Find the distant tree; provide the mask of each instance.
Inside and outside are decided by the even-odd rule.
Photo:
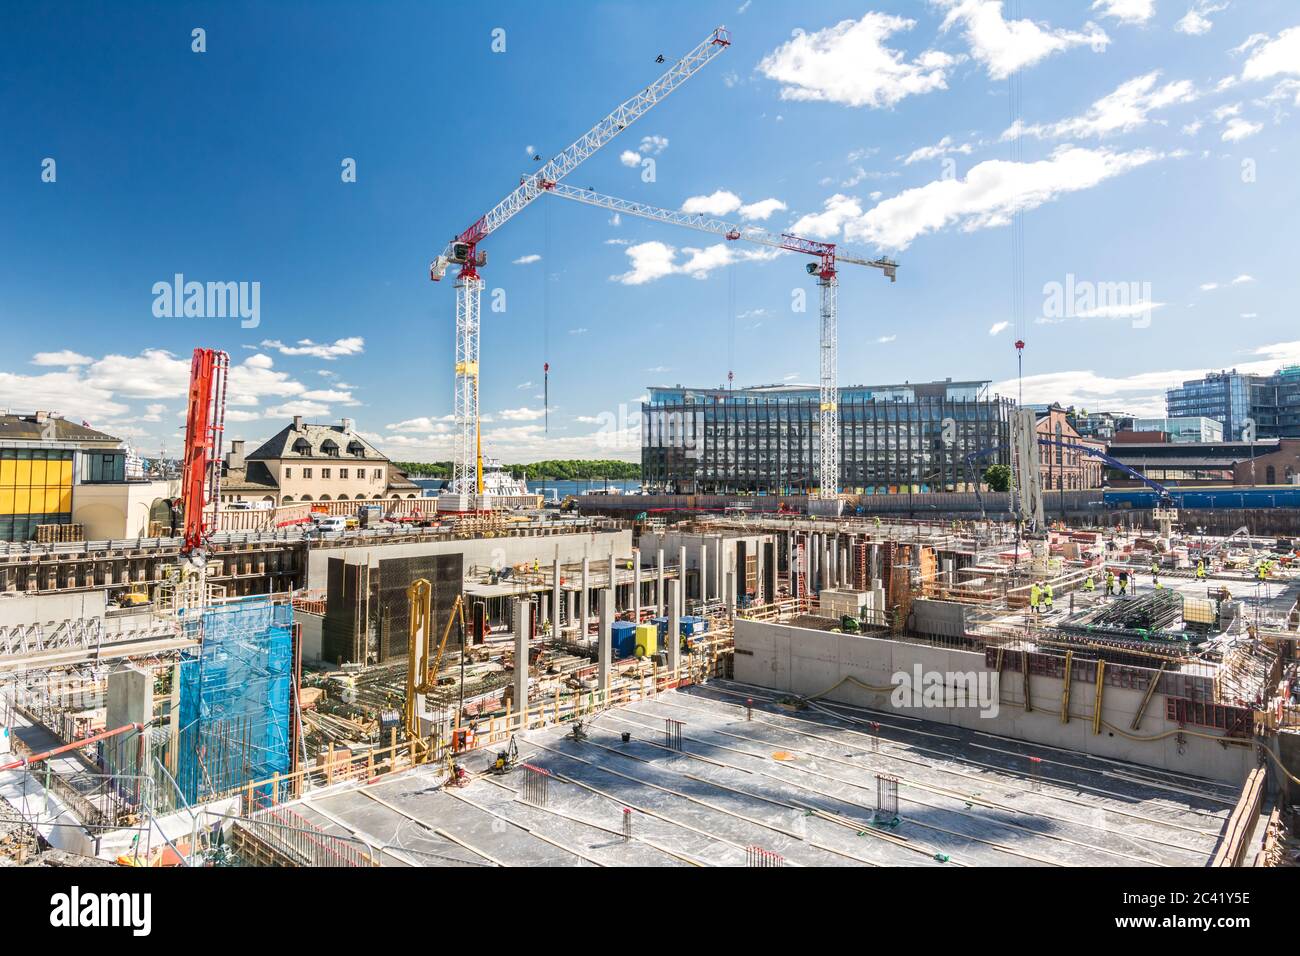
[[[1011,484],[1011,470],[1007,465],[995,464],[988,467],[983,474],[983,480],[993,492],[1008,492]]]

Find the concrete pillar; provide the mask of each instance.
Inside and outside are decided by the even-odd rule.
[[[707,539],[701,543],[699,550],[699,562],[698,567],[699,571],[700,593],[700,599],[704,602],[708,601],[710,590],[708,586],[708,546]]]
[[[549,595],[545,592],[539,593],[539,617],[538,622],[539,630],[543,623],[551,620]]]
[[[657,615],[661,616],[665,614],[665,588],[664,565],[664,550],[660,547],[657,551],[656,562],[656,573],[657,579],[655,595],[656,607]]]
[[[838,537],[833,534],[827,536],[827,587],[834,588],[839,585],[839,552]]]
[[[561,574],[561,564],[557,558],[552,564],[552,582],[553,632],[558,633],[560,622],[562,607]]]
[[[728,571],[725,576],[724,591],[724,600],[729,613],[734,615],[736,607],[736,581],[737,579],[735,571]]]
[[[578,619],[578,610],[577,591],[571,590],[566,592],[567,598],[566,620],[572,626],[576,626]]]
[[[760,536],[757,540],[755,555],[756,581],[754,603],[761,605],[767,600],[764,587],[766,562],[765,557],[765,540]]]
[[[598,653],[598,689],[608,692],[610,686],[612,659],[612,626],[614,615],[613,595],[611,589],[605,589],[599,592],[599,630]]]
[[[525,716],[528,705],[529,652],[529,610],[526,601],[516,600],[514,604],[515,658],[513,705],[515,712],[520,715],[521,728],[526,725]]]
[[[632,555],[633,565],[633,592],[632,607],[634,614],[634,621],[639,624],[641,619],[641,588],[642,584],[641,573],[641,562],[639,549],[633,549]]]
[[[872,543],[869,548],[868,561],[868,566],[866,576],[868,580],[873,580],[881,578],[880,555],[880,546],[876,543]]]
[[[107,680],[107,691],[105,725],[109,730],[132,724],[146,724],[152,719],[153,693],[153,678],[149,672],[135,665],[125,665],[109,673]],[[113,766],[114,773],[137,774],[143,771],[136,765],[139,744],[136,739],[139,732],[132,730],[123,735],[119,742],[110,742],[105,749],[110,758],[110,766],[117,763],[115,756],[121,758],[122,766]]]
[[[681,588],[682,600],[685,601],[686,593],[686,583],[687,579],[686,572],[686,548],[683,544],[679,549],[679,573],[678,578],[681,583]]]
[[[618,598],[617,573],[616,573],[617,561],[612,551],[608,561],[609,587],[616,614],[621,605]]]
[[[821,540],[820,534],[810,534],[809,539],[808,553],[809,563],[808,583],[810,592],[814,594],[820,591],[819,579],[820,575]]]
[[[581,589],[578,600],[578,618],[580,638],[585,638],[588,632],[589,610],[590,564],[588,556],[582,559],[581,574]]]
[[[667,666],[670,671],[676,671],[680,666],[680,638],[684,582],[671,579],[667,585],[667,614],[668,618],[667,633],[664,639],[667,658]]]

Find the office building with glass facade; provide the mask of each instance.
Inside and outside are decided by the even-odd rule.
[[[1232,441],[1241,440],[1246,424],[1251,418],[1251,385],[1260,380],[1260,376],[1241,373],[1234,370],[1207,374],[1203,379],[1184,381],[1181,387],[1168,390],[1166,402],[1167,416],[1171,418],[1204,416],[1216,420],[1223,426],[1225,439]]]
[[[819,390],[815,385],[776,385],[737,389],[698,389],[679,386],[649,388],[649,401],[642,405],[642,480],[648,490],[688,494],[806,494],[817,489]],[[970,490],[973,475],[981,474],[991,464],[1008,464],[1011,401],[992,394],[987,381],[948,382],[844,387],[839,390],[841,465],[838,490],[851,494]]]
[[[1224,439],[1232,441],[1300,437],[1300,366],[1288,366],[1268,375],[1239,373],[1235,370],[1212,373],[1203,378],[1184,382],[1181,388],[1167,390],[1167,413],[1169,417],[1202,416],[1213,418],[1224,426]],[[1254,423],[1254,436],[1246,427],[1247,423]]]

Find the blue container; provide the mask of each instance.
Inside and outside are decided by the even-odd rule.
[[[707,632],[707,619],[697,616],[683,616],[680,620],[680,637],[686,638],[689,645],[692,641]],[[666,646],[668,627],[668,618],[664,616],[659,616],[651,618],[651,623],[657,624],[661,645]]]
[[[683,636],[690,637],[700,636],[707,631],[707,619],[697,616],[683,616],[681,619],[681,631]]]
[[[629,621],[614,621],[611,626],[611,642],[612,652],[615,658],[623,658],[632,656],[635,652],[636,640],[636,624]]]

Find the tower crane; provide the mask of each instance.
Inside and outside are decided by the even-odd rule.
[[[532,174],[522,176],[516,189],[448,243],[430,266],[430,280],[441,281],[450,265],[459,265],[457,282],[453,470],[451,489],[456,495],[481,497],[483,490],[482,458],[479,419],[479,342],[481,279],[477,270],[487,264],[486,252],[479,248],[480,243],[685,82],[730,45],[729,32],[720,26],[652,83],[622,103],[579,138]]]
[[[838,264],[847,263],[878,268],[892,282],[896,281],[898,262],[887,258],[871,259],[845,254],[834,244],[737,224],[705,215],[664,209],[641,202],[621,199],[555,182],[544,188],[553,195],[620,213],[686,227],[722,236],[729,241],[747,241],[814,257],[819,261],[806,263],[806,271],[817,278],[821,294],[820,317],[820,373],[818,498],[831,499],[837,497],[840,468],[837,367],[837,310]]]

